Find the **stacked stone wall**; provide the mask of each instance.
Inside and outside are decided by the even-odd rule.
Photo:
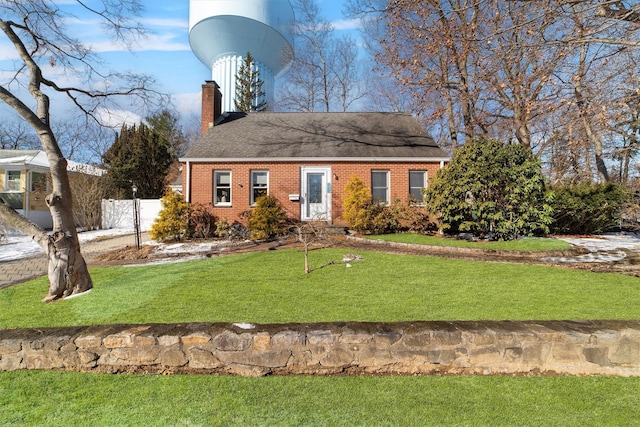
[[[0,330],[0,370],[43,369],[101,372],[162,373],[210,373],[254,376],[300,374],[320,375],[359,374],[403,375],[428,374],[530,375],[535,374],[640,376],[640,321],[585,321],[505,322],[433,322],[293,324],[271,325],[192,323],[186,324],[115,325],[79,327]]]

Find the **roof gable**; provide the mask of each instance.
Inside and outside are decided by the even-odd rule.
[[[186,154],[182,160],[205,159],[308,159],[319,158],[328,159],[417,158],[447,159],[446,155],[425,132],[417,121],[408,113],[262,113],[229,113],[203,135]]]

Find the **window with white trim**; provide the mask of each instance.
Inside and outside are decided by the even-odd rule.
[[[10,171],[6,171],[6,176],[5,191],[21,191],[21,171],[14,171],[8,170]]]
[[[373,170],[371,173],[371,187],[373,199],[374,201],[384,203],[389,203],[389,171],[377,170]]]
[[[214,171],[214,206],[231,206],[232,198],[231,171]]]
[[[427,172],[423,170],[409,170],[409,193],[412,199],[417,202],[422,203],[424,199],[423,191],[426,187],[427,181]]]
[[[268,171],[251,171],[251,198],[250,203],[252,206],[256,204],[257,199],[260,197],[268,194]]]

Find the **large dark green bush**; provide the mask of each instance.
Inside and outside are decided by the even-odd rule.
[[[260,196],[256,201],[256,206],[251,212],[248,221],[248,225],[252,239],[266,239],[278,236],[283,235],[287,232],[289,221],[283,208],[277,198],[269,195]]]
[[[553,214],[554,222],[552,226],[552,232],[559,234],[590,234],[602,232],[612,229],[620,224],[621,212],[630,198],[630,194],[626,187],[612,183],[589,183],[585,182],[574,185],[558,187],[553,187]]]
[[[480,139],[467,143],[455,153],[449,165],[440,171],[429,183],[429,187],[425,193],[425,200],[430,213],[439,216],[439,226],[442,232],[453,234],[468,232],[480,238],[489,238],[509,240],[522,235],[530,236],[546,234],[552,221],[551,213],[552,209],[545,197],[545,186],[539,159],[528,149],[518,144],[507,144],[494,140]]]

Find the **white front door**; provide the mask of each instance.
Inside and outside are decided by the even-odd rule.
[[[302,221],[315,220],[331,221],[331,167],[301,167],[301,217]]]

